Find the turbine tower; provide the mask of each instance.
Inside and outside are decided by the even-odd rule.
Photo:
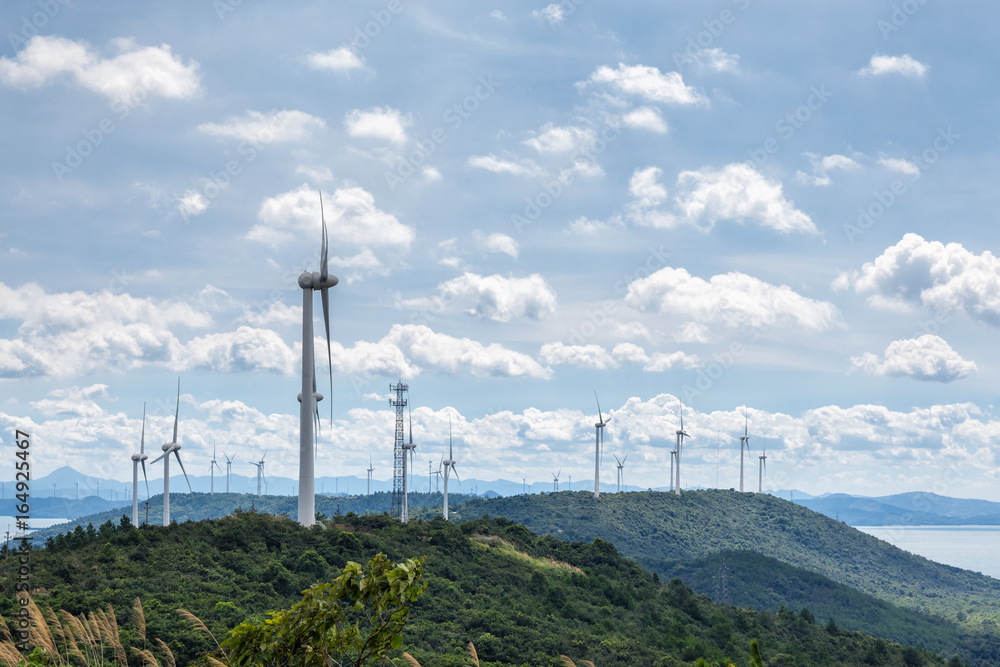
[[[404,444],[404,425],[403,412],[409,401],[403,395],[408,392],[408,386],[400,381],[395,385],[389,384],[390,390],[396,393],[395,399],[390,398],[388,403],[395,408],[395,423],[393,461],[393,480],[390,515],[402,519],[402,509],[405,498],[404,489],[405,455]]]
[[[230,488],[231,466],[234,459],[235,458],[225,453],[224,454],[226,461],[227,465],[226,476],[226,493],[230,493]]]
[[[740,492],[744,492],[744,459],[743,454],[745,446],[747,452],[750,452],[748,429],[748,419],[746,409],[744,407],[745,421],[745,435],[740,437],[741,445],[740,474]]]
[[[150,463],[155,463],[162,459],[164,462],[164,491],[163,495],[164,503],[162,526],[169,526],[170,522],[169,470],[170,454],[173,453],[176,459],[178,464],[181,468],[190,491],[191,487],[179,455],[179,451],[181,447],[177,442],[179,410],[180,380],[178,378],[178,391],[172,442],[163,444],[162,447],[163,453]]]
[[[758,493],[763,493],[763,478],[766,474],[766,445],[762,450],[762,455],[758,457],[759,459],[759,488]]]
[[[561,469],[555,474],[553,474],[554,490],[554,492],[558,492],[559,488],[558,490],[559,474],[561,473]]]
[[[444,481],[443,510],[443,517],[446,521],[449,520],[448,507],[448,484],[450,472],[454,472],[456,478],[461,484],[455,465],[458,462],[453,458],[452,429],[451,420],[449,414],[449,452],[448,459],[443,461]]]
[[[680,406],[680,427],[676,434],[676,476],[674,490],[675,495],[680,495],[680,478],[681,458],[683,446],[683,439],[690,436],[684,431],[683,420],[683,405],[681,401]]]
[[[526,474],[522,479],[522,487],[523,495],[527,495],[527,493]]]
[[[595,477],[594,498],[600,498],[599,480],[601,455],[603,451],[603,433],[604,427],[610,422],[611,416],[606,422],[603,418],[596,392],[595,390],[595,399],[597,403],[599,411],[599,420],[595,425],[596,430],[595,437]]]
[[[621,493],[621,489],[623,482],[623,471],[625,462],[627,459],[628,454],[626,454],[623,459],[618,459],[617,455],[614,456],[618,464],[617,467],[617,492]]]
[[[322,196],[320,192],[322,234],[320,272],[303,272],[298,278],[298,285],[303,291],[302,358],[302,378],[301,391],[298,396],[300,403],[300,440],[299,463],[298,506],[297,512],[300,525],[308,527],[315,523],[315,460],[317,448],[314,432],[314,418],[318,432],[319,418],[317,402],[324,398],[316,390],[316,374],[314,358],[313,311],[313,298],[315,291],[320,290],[328,351],[328,363],[330,375],[331,407],[331,429],[333,420],[332,393],[332,355],[330,342],[329,289],[339,284],[338,278],[328,272],[328,234],[323,211]]]
[[[144,433],[145,411],[145,402],[144,404],[140,445],[140,452],[132,454],[131,459],[133,462],[133,492],[132,525],[138,527],[139,523],[138,516],[138,495],[137,491],[138,475],[138,470],[140,463],[142,468],[147,490],[147,499],[149,495],[148,478],[146,474],[145,461],[149,458],[144,452]],[[78,492],[78,482],[77,485],[77,500],[79,495]]]
[[[408,473],[412,476],[413,457],[416,446],[413,442],[412,437],[412,412],[409,412],[409,442],[402,444],[403,461],[402,478],[403,484],[402,493],[401,514],[400,519],[402,523],[408,523],[408,482],[409,484]],[[409,455],[409,462],[407,462],[407,452]]]
[[[371,490],[370,490],[372,478],[372,474],[374,469],[372,462],[371,455],[370,453],[370,460],[369,467],[367,470],[367,484],[368,482],[367,491],[367,495],[371,495]]]
[[[670,479],[669,484],[668,491],[672,491],[674,487],[675,469],[675,461],[677,453],[676,446],[675,449],[671,450],[671,458]]]
[[[218,464],[216,458],[216,449],[215,444],[213,438],[213,457],[210,463],[211,484],[210,491],[214,496],[214,470],[219,469],[221,474],[221,469]]]
[[[265,463],[266,449],[258,462],[250,461],[251,464],[257,466],[257,497],[261,496],[261,487],[264,474],[263,468]]]

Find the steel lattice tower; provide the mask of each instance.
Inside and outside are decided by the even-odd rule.
[[[404,458],[406,453],[403,447],[404,441],[404,421],[403,416],[407,401],[403,394],[408,391],[408,385],[400,382],[395,385],[390,384],[390,391],[395,392],[397,398],[388,400],[396,411],[394,451],[393,482],[390,516],[401,519],[404,501]]]

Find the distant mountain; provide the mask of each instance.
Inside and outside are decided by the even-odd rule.
[[[916,525],[1000,525],[1000,503],[988,501],[950,498],[931,493],[915,492],[873,498],[836,494],[805,500],[797,503],[817,512],[855,526]]]

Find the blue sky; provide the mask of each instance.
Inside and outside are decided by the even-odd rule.
[[[325,421],[316,474],[364,476],[370,451],[382,479],[390,468],[392,424],[386,389],[400,375],[410,383],[418,461],[440,458],[452,417],[460,466],[468,477],[549,480],[556,468],[592,479],[595,388],[612,419],[605,436],[610,453],[629,454],[629,484],[664,486],[681,398],[685,402],[684,485],[736,485],[745,404],[755,453],[767,446],[770,487],[875,495],[914,489],[997,500],[996,334],[1000,323],[1000,265],[996,224],[997,96],[993,3],[882,2],[538,3],[382,2],[62,2],[6,2],[0,12],[7,36],[0,55],[3,215],[0,230],[0,420],[5,443],[17,427],[34,433],[38,475],[67,463],[89,474],[126,480],[146,400],[148,442],[168,439],[176,378],[182,376],[181,454],[194,470],[208,469],[212,443],[253,456],[268,448],[270,474],[296,477],[301,304],[296,275],[318,267],[320,189],[331,231],[331,269],[342,281],[333,291],[334,427]],[[325,342],[317,345],[321,386],[327,386]]]

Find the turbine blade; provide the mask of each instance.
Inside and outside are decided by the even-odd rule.
[[[177,461],[181,468],[184,475],[186,481],[189,487],[189,492],[193,492],[193,489],[191,487],[190,482],[186,474],[186,470],[185,470],[182,462],[179,456],[179,452],[175,449],[173,452]]]
[[[451,465],[452,471],[455,475],[456,478],[461,485],[461,481],[459,475],[458,475],[456,466],[454,463]]]
[[[595,391],[595,399],[597,403],[599,410],[599,422],[603,423],[604,422],[596,390]]]
[[[147,492],[147,497],[149,496],[148,477],[147,479],[145,464],[145,460],[142,460],[141,463],[142,464],[143,476],[145,481]]]
[[[144,401],[141,435],[140,454],[144,454],[144,430],[145,418],[146,404]]]
[[[164,452],[164,454],[162,454],[158,457],[152,460],[150,463],[155,463],[159,461],[165,457],[167,453],[168,452]]]
[[[328,276],[328,233],[326,224],[321,189],[320,191],[321,216],[322,228],[321,263],[320,276],[321,274],[321,281],[325,281]]]
[[[330,415],[331,429],[333,422],[333,412],[332,397],[333,389],[332,366],[331,336],[330,327],[329,288],[323,288],[321,291],[321,296],[328,352],[328,368],[330,380]]]
[[[449,459],[453,459],[452,438],[452,429],[451,416],[449,413]]]
[[[178,378],[178,388],[177,401],[175,415],[175,421],[173,431],[173,437],[172,444],[176,444],[177,442],[178,427],[179,407],[180,383],[180,378]]]

